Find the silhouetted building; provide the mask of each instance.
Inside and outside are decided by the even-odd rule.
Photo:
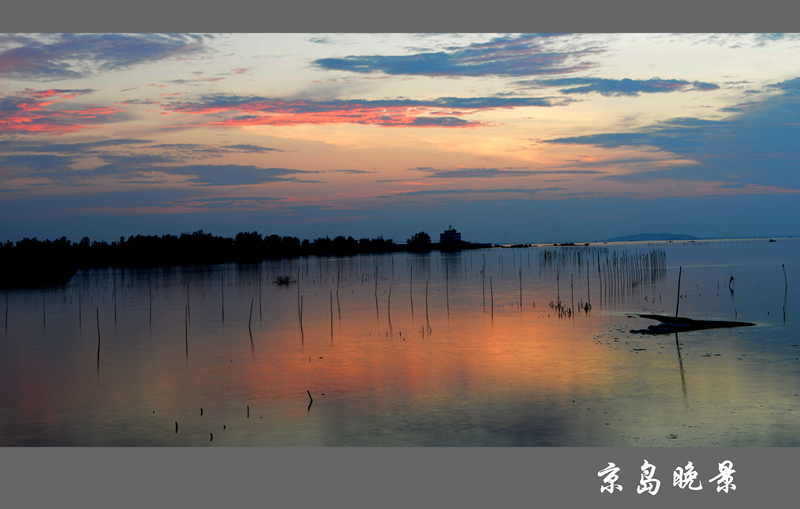
[[[440,244],[457,244],[461,243],[461,233],[457,232],[456,229],[452,228],[452,225],[449,225],[449,229],[440,234]]]

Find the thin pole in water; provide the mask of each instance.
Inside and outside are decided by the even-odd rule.
[[[429,281],[426,281],[426,301],[425,299],[426,307],[426,319],[429,323],[428,312],[428,285]]]
[[[676,315],[674,316],[678,317],[678,312],[680,300],[680,288],[682,269],[682,265],[679,269],[678,291],[678,294],[676,306]]]
[[[560,277],[558,267],[557,268],[557,301],[560,305]]]
[[[333,320],[332,301],[332,290],[329,290],[330,302],[331,325],[331,340],[333,336]]]
[[[303,310],[303,297],[301,294],[300,299],[300,303],[299,316],[301,332],[301,336],[303,336],[302,312]]]
[[[413,317],[413,264],[411,264],[410,279],[410,295],[411,311]]]
[[[97,371],[99,375],[100,355],[100,339],[99,318],[99,308],[96,308],[97,326],[98,339],[97,358]]]
[[[492,280],[490,276],[490,283],[491,301],[491,312],[493,318],[493,293]]]
[[[447,264],[446,267],[446,292],[447,312],[449,316],[449,270]]]
[[[589,262],[587,259],[587,296],[589,308],[591,308],[590,297],[591,296],[590,289],[589,267]]]
[[[251,302],[250,315],[248,325],[248,329],[251,330],[252,313],[254,301],[254,298],[251,298]],[[188,305],[187,308],[188,310]]]
[[[339,318],[341,321],[341,311],[339,297],[340,274],[341,268],[341,262],[337,262],[337,288],[336,286],[337,294],[337,305]]]
[[[482,294],[484,313],[485,311],[485,259],[485,254],[483,254],[483,266],[481,271],[482,275]]]

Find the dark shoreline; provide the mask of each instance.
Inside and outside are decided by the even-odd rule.
[[[238,234],[233,238],[213,236],[200,230],[191,234],[155,236],[131,236],[127,240],[122,236],[119,242],[92,242],[86,237],[76,244],[63,237],[54,241],[25,238],[15,244],[9,241],[0,245],[0,262],[6,270],[0,272],[0,289],[28,288],[66,284],[79,269],[114,267],[127,268],[189,266],[236,262],[249,263],[280,259],[314,256],[349,256],[398,252],[456,251],[489,247],[493,245],[464,242],[445,244],[434,243],[412,244],[396,244],[390,239],[377,238],[356,240],[352,237],[318,238],[313,241],[303,240],[294,237],[271,235],[264,238],[256,232]]]

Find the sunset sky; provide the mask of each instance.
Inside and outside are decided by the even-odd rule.
[[[386,237],[401,243],[419,230],[437,234],[452,223],[467,240],[481,242],[557,242],[598,240],[639,233],[682,233],[701,237],[800,236],[800,36],[775,34],[218,34],[207,35],[115,34],[0,34],[0,241],[25,237],[117,240],[120,236],[177,234],[200,230],[230,237],[242,230],[312,239],[322,236]]]

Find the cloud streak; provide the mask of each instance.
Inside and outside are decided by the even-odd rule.
[[[646,80],[592,78],[577,77],[568,78],[537,80],[525,80],[516,82],[517,85],[530,88],[561,87],[559,91],[564,94],[587,94],[595,92],[605,96],[613,96],[617,97],[624,96],[635,97],[642,93],[659,93],[719,90],[719,85],[697,81],[691,82],[683,80],[654,78]]]
[[[21,133],[29,134],[36,133],[52,134],[56,135],[74,132],[95,127],[99,125],[124,119],[125,110],[115,107],[105,106],[85,105],[68,108],[62,102],[94,92],[90,89],[70,90],[37,90],[27,89],[17,95],[0,97],[0,133],[14,134]]]
[[[249,144],[223,145],[219,146],[203,144],[155,144],[152,140],[122,139],[109,139],[92,142],[74,143],[49,143],[36,141],[16,140],[0,140],[0,151],[5,153],[20,152],[31,154],[73,154],[77,156],[99,157],[108,161],[124,155],[112,150],[120,148],[124,149],[157,150],[164,161],[176,161],[190,157],[195,158],[220,157],[236,153],[244,153],[267,154],[275,152],[285,152],[281,149]],[[143,157],[155,157],[156,155],[139,154]],[[174,155],[166,156],[163,152],[169,152]]]
[[[378,196],[382,198],[402,196],[448,195],[479,194],[495,194],[510,193],[533,194],[548,191],[561,191],[565,188],[553,187],[548,188],[520,189],[507,188],[501,189],[433,189],[429,190],[399,191],[394,193]]]
[[[566,104],[566,101],[552,100],[548,98],[524,97],[507,98],[503,97],[480,97],[470,98],[444,97],[428,100],[396,99],[374,100],[341,100],[319,101],[304,99],[289,100],[251,96],[242,96],[226,94],[217,94],[203,97],[195,101],[172,102],[161,104],[162,108],[172,113],[184,113],[194,115],[208,115],[228,117],[223,120],[210,121],[207,125],[226,126],[273,125],[287,126],[305,124],[339,124],[344,123],[410,127],[471,127],[485,124],[460,118],[462,116],[495,109],[510,109],[522,107],[550,107]]]
[[[311,64],[319,69],[367,73],[379,72],[391,75],[419,75],[435,77],[475,76],[524,76],[562,74],[583,71],[593,68],[595,64],[582,59],[599,54],[603,51],[594,47],[568,51],[558,51],[551,42],[559,39],[558,34],[546,35],[533,34],[514,37],[499,37],[485,43],[474,43],[467,46],[449,48],[445,51],[419,53],[408,55],[386,55],[352,56],[341,58],[326,58],[314,60]]]
[[[583,175],[590,174],[600,174],[604,172],[592,170],[503,170],[495,168],[466,168],[451,170],[421,169],[417,168],[412,171],[426,171],[431,173],[426,178],[482,178],[527,177],[525,176],[544,175],[579,174]]]
[[[8,79],[44,81],[84,78],[95,73],[128,69],[138,65],[173,58],[195,56],[205,51],[205,36],[162,34],[69,34],[28,36],[0,34],[0,77]]]
[[[185,176],[188,182],[201,186],[225,186],[256,185],[275,182],[317,183],[321,181],[314,180],[298,180],[295,175],[318,173],[314,171],[310,171],[281,168],[265,168],[232,164],[218,165],[154,166],[156,165],[137,166],[114,164],[109,164],[81,173],[85,175],[115,175],[127,178],[151,177],[163,174]]]

